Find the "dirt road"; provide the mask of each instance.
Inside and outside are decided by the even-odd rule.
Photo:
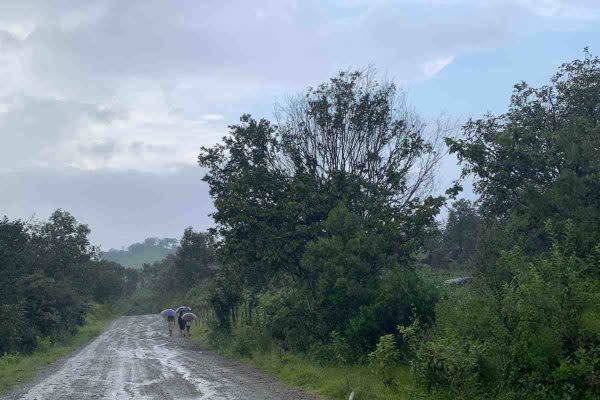
[[[123,317],[113,322],[105,332],[86,346],[54,366],[28,385],[8,394],[4,399],[42,400],[75,399],[181,399],[276,400],[312,400],[316,398],[295,390],[287,388],[270,377],[242,364],[199,350],[186,338],[168,337],[165,324],[159,316]]]

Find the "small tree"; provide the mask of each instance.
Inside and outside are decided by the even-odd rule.
[[[381,374],[384,384],[389,386],[389,385],[393,384],[393,380],[391,371],[398,363],[400,355],[397,348],[394,335],[388,334],[381,337],[376,346],[376,349],[368,355],[370,366],[376,370]]]

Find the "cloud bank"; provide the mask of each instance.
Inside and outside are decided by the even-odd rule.
[[[203,228],[209,225],[210,202],[195,162],[200,146],[214,144],[226,131],[226,127],[245,111],[269,115],[276,99],[322,81],[341,69],[374,65],[387,76],[402,83],[432,79],[463,55],[508,44],[525,34],[554,27],[569,29],[598,22],[598,7],[595,1],[537,0],[488,1],[458,0],[365,1],[361,0],[316,1],[270,0],[257,2],[239,1],[133,1],[99,0],[94,2],[68,1],[7,0],[0,2],[0,212],[14,217],[45,216],[56,207],[75,211],[81,221],[91,223],[97,242],[110,246],[124,245],[147,235],[172,235],[188,224]]]

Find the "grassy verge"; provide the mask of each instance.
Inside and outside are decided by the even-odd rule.
[[[316,364],[302,355],[295,354],[271,352],[272,353],[254,353],[249,360],[251,364],[272,375],[288,385],[302,389],[308,392],[319,394],[326,398],[335,399],[348,399],[351,392],[355,391],[355,399],[392,400],[402,400],[419,398],[412,375],[407,366],[396,367],[392,373],[393,379],[393,385],[389,386],[384,385],[382,377],[366,366],[329,367]]]
[[[68,354],[97,336],[101,333],[114,316],[104,307],[95,306],[92,311],[88,316],[87,323],[82,327],[78,331],[74,336],[66,337],[54,342],[47,340],[41,340],[40,345],[33,353],[28,355],[12,354],[6,354],[0,357],[0,396],[10,389],[31,379],[42,369]]]
[[[355,400],[369,399],[376,400],[441,399],[443,398],[432,395],[427,395],[416,387],[413,375],[407,365],[401,365],[392,370],[393,384],[389,386],[384,385],[382,377],[374,370],[366,366],[350,366],[336,367],[319,365],[303,354],[288,353],[276,350],[268,352],[254,352],[249,356],[240,356],[236,354],[227,346],[216,348],[209,345],[207,338],[208,330],[202,326],[196,328],[193,333],[193,340],[197,342],[203,347],[213,349],[220,355],[241,360],[276,378],[289,386],[301,389],[307,392],[317,394],[326,399],[347,400],[351,392],[355,392]]]

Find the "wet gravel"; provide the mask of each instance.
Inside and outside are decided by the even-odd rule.
[[[237,361],[226,359],[200,349],[187,338],[169,337],[165,323],[159,316],[145,315],[146,316],[123,317],[111,323],[107,330],[83,348],[55,364],[28,384],[8,394],[3,400],[20,399],[24,400],[95,399],[162,399],[269,400],[316,400],[317,397],[286,387],[275,379]]]

